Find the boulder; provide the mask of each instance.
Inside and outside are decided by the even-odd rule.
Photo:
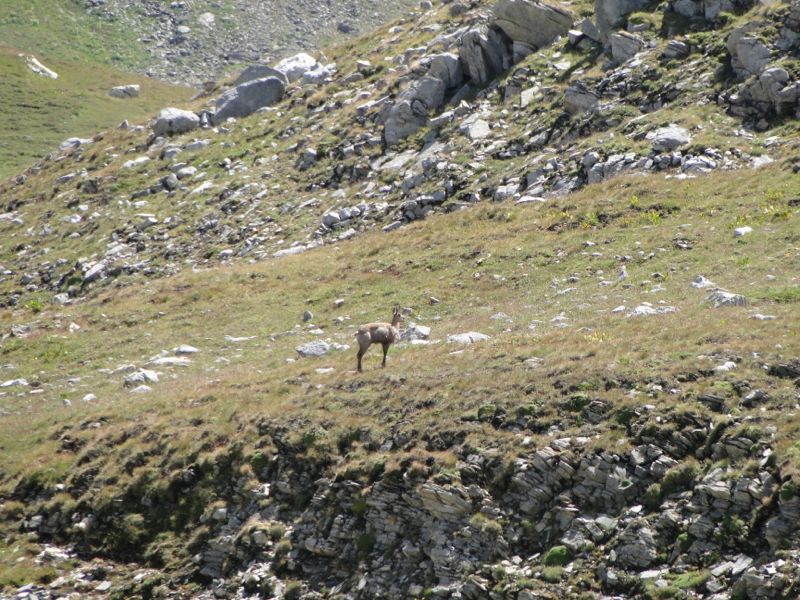
[[[334,75],[336,70],[334,65],[318,65],[314,68],[303,73],[302,79],[303,83],[313,84],[318,85],[323,83]]]
[[[654,132],[652,145],[655,152],[670,152],[689,142],[690,138],[688,131],[684,128],[673,126],[658,129]]]
[[[757,74],[770,62],[772,52],[766,44],[756,37],[747,35],[739,39],[736,48],[735,58],[733,62],[734,69],[742,69],[750,74]]]
[[[424,124],[424,118],[413,113],[410,103],[406,101],[401,101],[394,104],[391,108],[384,124],[384,140],[388,146],[393,146],[414,133]]]
[[[244,69],[234,83],[235,87],[236,86],[258,79],[263,79],[269,77],[276,77],[282,80],[284,84],[288,84],[288,80],[286,76],[283,72],[264,64],[255,63],[248,66]]]
[[[439,107],[444,103],[445,93],[445,83],[440,79],[430,76],[424,76],[400,94],[396,102],[388,108],[384,124],[384,138],[387,145],[392,146],[415,132],[427,122],[429,112]]]
[[[567,88],[564,98],[564,109],[573,114],[578,114],[595,110],[599,100],[597,95],[580,84],[576,84]]]
[[[200,126],[200,118],[193,112],[170,107],[162,110],[157,116],[153,124],[153,133],[157,136],[168,134],[177,134],[189,132]]]
[[[721,13],[725,13],[742,14],[751,8],[754,4],[753,0],[671,0],[669,4],[669,10],[673,12],[688,18],[703,18],[708,21],[714,21],[718,19]]]
[[[320,357],[326,355],[332,346],[323,340],[316,340],[299,345],[296,350],[301,357]]]
[[[529,45],[534,49],[549,45],[558,37],[565,36],[572,26],[575,19],[573,14],[561,7],[534,0],[499,0],[494,7],[495,23],[511,40]]]
[[[447,90],[454,90],[461,86],[464,76],[460,59],[458,55],[451,53],[443,53],[431,56],[423,60],[423,64],[427,63],[428,67],[428,75],[438,79],[444,83]]]
[[[129,85],[115,86],[109,91],[109,95],[113,97],[120,98],[134,98],[139,96],[140,90],[140,86],[137,84],[131,84]]]
[[[667,59],[675,59],[687,57],[690,53],[690,47],[683,41],[673,39],[668,42],[663,52],[663,57]]]
[[[732,102],[741,106],[747,113],[762,116],[772,114],[791,114],[796,110],[800,96],[800,82],[792,81],[791,77],[787,71],[781,67],[775,66],[764,69],[757,77],[750,77],[741,87],[736,95],[731,98]]]
[[[623,24],[626,16],[631,13],[636,11],[645,9],[649,3],[647,0],[595,0],[595,12],[596,26],[599,33],[599,37],[598,41],[605,43],[607,41],[611,31]]]
[[[489,123],[482,119],[478,119],[476,118],[462,124],[459,130],[471,140],[475,141],[483,139],[490,135],[491,131]]]
[[[306,72],[313,70],[319,66],[315,58],[306,53],[302,52],[281,61],[274,67],[285,75],[289,82],[293,82],[303,77]]]
[[[276,77],[265,77],[267,78],[254,80],[240,85],[224,93],[217,101],[217,108],[212,120],[216,124],[223,122],[230,117],[237,118],[246,117],[261,108],[273,105],[281,99],[285,90],[285,86],[282,80]]]
[[[638,36],[625,32],[618,32],[613,34],[609,38],[612,58],[617,63],[624,63],[630,59],[644,48],[645,44],[644,40]]]
[[[772,52],[754,33],[758,30],[759,26],[757,22],[749,22],[733,30],[726,41],[726,46],[731,56],[731,64],[737,76],[742,79],[754,74],[758,74],[770,61]]]
[[[479,26],[468,31],[462,36],[459,42],[459,52],[464,72],[474,85],[484,87],[492,80],[512,65],[511,41],[502,31],[484,26]]]

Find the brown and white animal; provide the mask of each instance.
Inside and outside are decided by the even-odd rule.
[[[362,372],[362,358],[371,344],[381,344],[383,348],[383,354],[382,367],[385,367],[387,354],[390,345],[400,339],[400,334],[398,328],[399,323],[403,320],[399,305],[393,308],[392,320],[391,323],[381,322],[371,323],[360,326],[357,332],[354,334],[359,344],[359,350],[357,356],[357,368],[358,372]]]

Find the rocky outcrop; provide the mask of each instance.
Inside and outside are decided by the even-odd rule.
[[[521,57],[536,49],[549,45],[557,38],[565,36],[572,26],[575,19],[574,15],[564,8],[535,0],[499,0],[493,8],[494,16],[494,24],[503,31],[515,44],[515,57]],[[526,51],[517,50],[516,44],[521,44]]]
[[[394,104],[389,107],[385,118],[384,135],[385,142],[389,146],[393,146],[416,131],[427,122],[429,113],[443,104],[445,96],[445,84],[442,80],[435,77],[425,76],[414,83],[411,87],[400,94]]]
[[[658,129],[653,134],[652,144],[655,151],[660,152],[671,152],[684,145],[690,141],[689,133],[685,128],[673,126]]]
[[[444,83],[446,92],[452,92],[460,87],[463,83],[464,75],[461,61],[458,55],[448,52],[425,57],[420,61],[423,66],[427,66],[427,75],[442,81]]]
[[[484,87],[492,80],[511,66],[512,60],[511,40],[500,30],[484,26],[480,26],[465,33],[461,38],[459,44],[459,51],[465,75],[475,86]]]
[[[744,590],[753,597],[777,600],[799,584],[800,552],[783,549],[780,559],[770,559],[762,545],[777,549],[798,531],[800,496],[792,485],[781,485],[779,474],[765,463],[770,449],[740,434],[719,434],[712,420],[688,413],[658,424],[644,416],[632,418],[629,450],[617,451],[590,448],[590,438],[566,437],[521,449],[500,478],[497,453],[456,445],[451,448],[456,460],[452,473],[429,473],[408,461],[368,480],[354,471],[343,477],[322,457],[313,458],[289,443],[288,429],[276,424],[259,424],[260,436],[280,449],[267,460],[262,453],[241,457],[235,449],[223,450],[217,466],[196,464],[174,474],[169,486],[189,498],[214,491],[218,500],[201,512],[187,572],[215,580],[214,597],[232,597],[253,592],[258,581],[278,589],[289,577],[311,588],[358,588],[364,597],[396,599],[419,596],[423,588],[438,586],[441,598],[480,597],[495,586],[506,590],[499,598],[516,598],[516,588],[550,563],[585,572],[604,592],[626,596],[632,579],[665,581],[673,568],[692,572],[704,569],[711,574],[709,589],[720,595]],[[147,488],[120,490],[115,512],[85,499],[78,513],[61,513],[58,503],[39,508],[22,525],[30,534],[45,537],[72,535],[86,547],[114,538],[132,521],[120,518],[120,511],[136,511],[142,521],[162,509],[150,501]],[[73,494],[86,489],[96,471],[90,458],[81,472],[66,480],[65,489]],[[405,442],[402,433],[373,444],[387,452]],[[245,463],[254,471],[255,480],[226,477]],[[582,409],[587,419],[603,419],[603,410],[591,402]],[[763,465],[744,475],[736,467],[746,461]],[[571,584],[555,580],[550,589],[564,591]],[[158,544],[157,530],[139,536]],[[766,561],[755,561],[756,552],[764,552]]]
[[[670,0],[669,5],[671,11],[688,18],[701,18],[712,22],[718,20],[720,16],[723,12],[727,13],[740,14],[751,8],[754,4],[753,0]]]
[[[230,118],[240,118],[248,116],[259,109],[273,105],[281,99],[285,91],[284,81],[276,77],[267,77],[262,79],[256,79],[239,85],[223,94],[216,102],[216,110],[213,116],[213,123],[220,123]]]
[[[758,74],[771,61],[772,51],[758,36],[753,34],[759,26],[755,23],[750,23],[734,30],[725,42],[732,59],[732,68],[739,78],[744,78],[750,75]]]
[[[288,84],[289,82],[284,72],[270,66],[263,64],[250,64],[240,74],[234,82],[234,87],[257,79],[263,79],[269,77],[276,77],[282,80],[284,84]]]
[[[609,40],[611,55],[613,60],[618,64],[624,63],[632,58],[645,47],[645,43],[643,39],[636,35],[625,32],[618,32],[610,35]]]
[[[648,3],[646,0],[595,0],[595,9],[594,22],[599,33],[599,37],[598,41],[606,43],[611,33],[616,29],[624,24],[625,18],[630,13],[644,9]]]

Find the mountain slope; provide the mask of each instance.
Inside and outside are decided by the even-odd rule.
[[[542,40],[540,25],[505,25],[511,2],[437,7],[324,51],[336,70],[288,84],[283,99],[249,116],[214,124],[216,100],[209,95],[192,104],[199,127],[170,137],[145,129],[114,130],[40,162],[1,187],[0,248],[3,341],[0,347],[0,528],[0,581],[9,595],[26,583],[45,596],[364,598],[793,598],[798,594],[800,557],[798,280],[797,104],[792,104],[800,4],[736,8],[738,14],[697,12],[694,3],[642,7],[611,25],[614,2],[572,6],[574,30],[531,50],[513,36]],[[360,323],[386,319],[396,302],[404,308],[403,341],[392,348],[384,371],[373,348],[356,374],[353,332]],[[525,4],[563,25],[566,8]]]
[[[34,163],[49,151],[57,149],[60,143],[71,137],[91,138],[100,129],[115,126],[123,120],[140,121],[165,104],[188,101],[193,94],[191,90],[139,76],[122,73],[102,65],[56,60],[43,63],[59,75],[58,79],[51,79],[32,72],[26,65],[26,57],[32,56],[11,48],[0,48],[0,71],[2,78],[0,89],[0,104],[4,113],[0,127],[0,178],[5,178]],[[139,98],[120,99],[109,97],[109,90],[116,85],[140,85]]]
[[[249,61],[268,61],[314,47],[319,43],[367,31],[407,8],[405,3],[366,5],[356,1],[339,5],[334,9],[327,5],[247,1],[225,2],[132,2],[117,0],[106,2],[67,0],[51,1],[33,0],[24,2],[0,2],[0,122],[0,178],[5,178],[36,161],[69,137],[87,138],[124,120],[141,121],[164,105],[185,103],[192,94],[185,87],[224,77],[234,66]],[[19,55],[34,56],[60,76],[56,81],[41,77],[28,70]],[[142,96],[124,101],[107,97],[111,86],[141,84]]]
[[[797,359],[796,283],[788,276],[799,255],[783,251],[796,233],[797,207],[785,209],[793,177],[773,171],[708,176],[701,184],[626,177],[543,207],[488,206],[428,220],[387,236],[379,233],[275,261],[198,271],[102,293],[90,301],[56,309],[31,304],[3,317],[17,333],[2,344],[8,382],[3,400],[4,512],[12,527],[41,514],[45,539],[69,540],[84,554],[149,564],[175,576],[153,579],[151,572],[115,568],[114,588],[136,596],[135,573],[198,597],[183,574],[192,571],[191,554],[201,552],[197,568],[234,590],[249,578],[235,573],[253,560],[252,571],[272,587],[301,578],[309,591],[367,578],[369,594],[395,596],[396,579],[379,575],[382,566],[410,576],[417,561],[392,549],[399,539],[387,525],[399,518],[405,544],[432,549],[439,544],[411,526],[419,518],[431,533],[464,527],[465,546],[448,550],[406,584],[433,586],[457,560],[467,560],[484,585],[520,586],[575,585],[571,574],[542,571],[535,554],[558,544],[570,521],[548,521],[564,509],[588,519],[593,509],[617,518],[620,506],[646,502],[638,524],[651,532],[661,512],[677,511],[673,528],[659,532],[659,544],[698,544],[680,559],[701,573],[740,553],[767,558],[781,513],[793,509],[792,485],[779,486],[797,465],[796,387],[780,371]],[[380,319],[395,300],[413,309],[407,319],[431,327],[431,344],[393,348],[386,372],[377,369],[378,353],[366,354],[364,376],[356,376],[352,332],[356,323]],[[724,526],[701,533],[693,524],[693,510],[704,514],[723,480],[730,490],[744,482],[787,495],[776,505],[750,501],[733,512],[747,529],[734,534]],[[573,509],[560,497],[542,497],[525,509],[526,471],[554,450],[572,474],[549,482],[571,498]],[[593,572],[601,555],[624,544],[628,516],[613,535],[573,545],[575,572]],[[707,291],[689,285],[700,274],[748,297],[749,306],[714,308]],[[618,463],[633,486],[589,498],[594,470]],[[298,358],[294,347],[319,338],[351,347],[322,358]],[[363,555],[365,569],[341,579],[332,575],[333,552],[346,564]],[[397,476],[411,512],[394,514],[385,504]],[[758,229],[747,239],[734,239],[732,207]],[[588,590],[636,590],[632,581],[589,579]],[[492,338],[469,346],[444,342],[449,335],[473,330]],[[516,554],[533,557],[499,579],[494,563]],[[657,448],[658,464],[643,472],[625,464]],[[250,540],[255,531],[281,528],[279,539],[263,548]],[[458,497],[475,485],[484,490],[481,502],[465,505]],[[331,511],[347,520],[322,540]],[[627,280],[617,281],[618,257],[627,255]],[[17,582],[18,553],[3,579]],[[670,564],[661,555],[645,559],[649,565]],[[313,312],[312,325],[300,325],[304,310]],[[718,559],[695,553],[715,547]],[[622,559],[611,570],[636,568]],[[489,554],[476,556],[474,544],[484,545]],[[153,391],[130,393],[141,382]],[[183,343],[200,351],[181,355]],[[541,465],[540,477],[557,477]],[[141,369],[160,373],[152,382]],[[717,579],[725,587],[740,579]]]

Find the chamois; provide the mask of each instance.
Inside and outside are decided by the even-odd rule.
[[[362,373],[362,358],[372,343],[380,343],[383,348],[383,354],[382,367],[385,367],[388,350],[390,345],[397,341],[400,337],[398,326],[403,319],[398,304],[393,309],[392,319],[391,323],[381,322],[371,323],[360,326],[357,332],[354,334],[359,344],[359,350],[357,356],[357,371]]]

